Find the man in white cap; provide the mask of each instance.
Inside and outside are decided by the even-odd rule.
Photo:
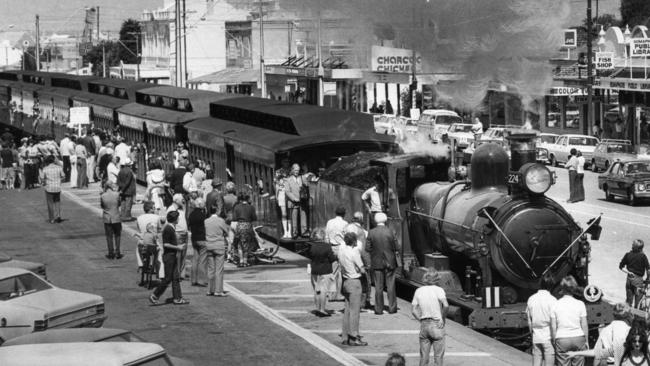
[[[121,221],[125,222],[127,221],[135,221],[131,214],[131,209],[133,204],[133,200],[136,194],[136,178],[132,168],[131,170],[132,163],[131,159],[127,157],[124,161],[117,178],[117,184],[119,189],[121,204]]]
[[[375,286],[375,314],[380,315],[383,313],[384,298],[383,293],[384,284],[386,285],[389,305],[388,312],[392,314],[397,312],[397,304],[395,286],[395,276],[398,265],[397,257],[400,252],[399,243],[395,232],[386,226],[387,218],[386,214],[382,213],[376,213],[375,218],[377,226],[369,231],[366,241],[366,246],[365,250],[370,254]]]
[[[439,287],[440,279],[439,273],[434,270],[428,270],[423,277],[423,281],[426,285],[418,288],[413,296],[412,305],[412,313],[415,318],[420,321],[420,333],[419,338],[421,359],[419,365],[428,365],[430,352],[432,345],[434,352],[434,366],[442,366],[445,349],[445,321],[447,313],[449,307],[444,289]]]

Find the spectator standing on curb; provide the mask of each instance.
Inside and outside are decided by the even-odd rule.
[[[217,178],[213,178],[211,182],[212,190],[206,195],[205,202],[206,208],[210,211],[214,206],[216,209],[217,215],[221,216],[223,212],[224,201],[223,197],[223,193],[221,192],[222,184],[221,179]]]
[[[335,283],[332,273],[332,263],[337,259],[335,254],[333,253],[331,245],[325,241],[325,234],[324,230],[319,228],[312,232],[312,240],[309,247],[308,257],[311,259],[310,268],[310,274],[312,287],[314,291],[314,301],[317,308],[315,314],[320,317],[328,317],[332,315],[327,310],[327,297],[329,293],[334,291]]]
[[[185,267],[186,265],[185,260],[187,251],[188,235],[188,229],[185,211],[185,201],[182,194],[174,194],[173,199],[173,203],[168,207],[167,212],[176,211],[181,215],[178,219],[174,226],[178,244],[183,247],[182,250],[178,251],[177,253],[179,257],[177,261],[179,277],[181,280],[185,279]]]
[[[188,227],[191,233],[191,243],[193,248],[193,252],[190,275],[191,285],[203,287],[207,286],[206,270],[207,260],[206,238],[205,225],[204,221],[206,220],[205,207],[205,202],[201,197],[195,199],[195,207],[189,215],[188,222]]]
[[[440,278],[439,273],[433,270],[428,270],[423,277],[423,281],[426,285],[418,288],[414,294],[412,302],[412,313],[414,317],[420,321],[420,332],[419,336],[420,352],[420,366],[425,366],[429,364],[429,357],[431,348],[433,345],[434,355],[434,366],[442,366],[445,350],[445,326],[447,313],[449,307],[444,289],[438,286],[440,282]]]
[[[361,297],[362,291],[360,278],[365,272],[359,251],[354,248],[357,244],[357,236],[353,233],[346,233],[344,236],[345,245],[340,248],[338,258],[340,263],[343,280],[343,288],[342,292],[345,297],[345,306],[343,318],[342,330],[343,344],[351,346],[368,346],[367,342],[361,340],[359,332],[359,327],[361,304]]]
[[[575,201],[577,202],[585,200],[584,179],[584,173],[585,159],[582,154],[578,149],[576,152],[576,161],[577,159],[576,168],[576,177],[574,182],[576,193]]]
[[[48,210],[48,218],[50,223],[60,223],[61,221],[60,197],[61,193],[61,182],[64,177],[63,169],[55,163],[55,157],[51,155],[45,158],[45,166],[41,173],[41,181],[43,182]]]
[[[627,274],[626,287],[626,302],[633,307],[638,307],[640,301],[643,295],[642,290],[644,287],[644,274],[647,274],[646,278],[650,279],[650,264],[646,255],[643,253],[644,243],[641,239],[635,239],[632,244],[632,250],[624,255],[619,265],[620,270]]]
[[[103,213],[103,220],[108,252],[105,258],[112,259],[121,259],[123,256],[120,250],[121,236],[122,226],[120,216],[120,196],[117,190],[117,186],[112,183],[107,183],[104,191],[100,196],[100,202]]]
[[[239,257],[239,262],[238,267],[246,267],[250,266],[248,259],[250,252],[256,250],[257,243],[256,234],[255,235],[253,224],[257,219],[255,208],[250,203],[250,195],[246,194],[240,202],[240,203],[235,206],[233,212],[233,220],[237,222],[237,225],[235,231],[235,242]]]
[[[335,217],[329,220],[326,225],[325,234],[326,241],[331,245],[333,252],[337,257],[341,247],[345,244],[343,239],[344,235],[344,230],[348,224],[344,218],[346,214],[346,209],[342,206],[338,206],[335,210]],[[342,284],[342,280],[339,261],[335,261],[332,265],[333,271],[333,278],[334,276],[336,286],[335,291],[331,296],[331,301],[342,301],[343,297],[341,293]]]
[[[578,194],[576,185],[577,171],[578,167],[577,150],[573,147],[570,151],[570,157],[564,167],[568,169],[569,182],[570,196],[566,203],[573,203],[577,201],[577,196]]]
[[[88,188],[87,165],[87,158],[88,156],[87,151],[83,143],[77,143],[75,147],[75,152],[77,163],[77,188]]]
[[[383,293],[384,284],[386,284],[388,300],[388,312],[392,314],[397,312],[397,305],[395,283],[396,270],[398,266],[398,262],[397,257],[400,251],[399,244],[395,232],[386,226],[387,216],[383,213],[379,213],[375,215],[375,220],[378,226],[369,231],[366,243],[366,251],[370,253],[371,261],[371,265],[375,286],[375,314],[380,315],[383,313],[384,298]]]
[[[223,273],[226,257],[226,253],[230,251],[230,246],[234,239],[234,234],[230,226],[219,215],[215,206],[210,207],[210,216],[204,221],[206,242],[207,258],[208,291],[206,296],[218,296],[222,297],[227,295],[223,288]]]
[[[532,346],[533,366],[552,366],[555,361],[555,351],[552,342],[550,329],[551,321],[551,315],[557,299],[550,293],[554,286],[553,278],[549,273],[542,277],[540,289],[528,299],[526,312],[527,312],[529,326],[532,336]]]
[[[65,176],[64,182],[69,182],[71,173],[71,162],[70,157],[74,152],[74,145],[71,141],[67,132],[59,143],[60,149],[59,149],[61,154],[63,165],[63,169]]]
[[[145,201],[143,204],[143,208],[144,214],[138,216],[136,222],[138,231],[142,238],[147,231],[147,227],[150,225],[154,225],[156,233],[160,233],[165,219],[157,214],[156,213],[154,203],[150,201]],[[143,266],[143,255],[150,255],[149,250],[153,249],[144,247],[139,249],[143,249],[144,253],[140,250],[136,251],[136,256],[139,269]],[[156,259],[160,263],[162,263],[162,247],[160,249]],[[164,277],[163,275],[158,277]]]
[[[154,305],[158,303],[160,297],[171,283],[172,289],[173,304],[178,305],[184,305],[190,303],[182,297],[180,281],[179,267],[177,261],[177,252],[183,251],[186,245],[178,243],[175,226],[178,223],[179,217],[183,215],[177,211],[171,211],[167,213],[167,223],[163,229],[162,235],[163,251],[163,261],[165,268],[165,276],[159,285],[149,297],[150,302]]]
[[[579,356],[571,359],[568,351],[582,351],[588,349],[588,328],[586,307],[583,302],[574,298],[573,294],[578,292],[578,286],[574,277],[569,275],[563,278],[559,285],[560,289],[559,292],[562,297],[556,302],[551,317],[551,339],[555,339],[555,366],[565,366],[567,365],[580,366],[584,365],[584,356]]]
[[[135,175],[132,169],[132,161],[128,158],[127,158],[120,170],[117,179],[117,183],[119,188],[121,203],[121,220],[126,222],[135,220],[132,216],[131,209],[132,211],[133,202],[136,192],[136,180]]]
[[[631,328],[628,323],[631,319],[630,306],[624,303],[619,303],[614,306],[613,314],[614,320],[608,325],[601,329],[598,339],[593,349],[582,351],[568,352],[570,357],[582,356],[587,357],[594,357],[594,366],[608,366],[608,359],[613,358],[615,366],[621,365],[626,344],[626,340]]]
[[[86,155],[86,175],[88,183],[94,183],[94,173],[96,150],[95,142],[92,137],[92,133],[90,127],[79,141],[85,147]]]
[[[369,310],[374,308],[370,302],[370,298],[372,291],[372,283],[370,266],[371,262],[370,254],[365,250],[368,233],[363,227],[364,218],[362,212],[358,211],[353,214],[352,222],[345,228],[344,232],[353,232],[357,235],[358,243],[358,248],[364,265],[365,273],[361,278],[362,286],[362,298],[363,308]]]

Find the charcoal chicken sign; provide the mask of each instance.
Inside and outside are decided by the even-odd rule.
[[[372,71],[395,73],[411,73],[413,65],[413,51],[408,49],[403,49],[379,46],[372,46],[371,53],[371,67]],[[416,70],[421,70],[421,56],[416,52],[415,57]]]

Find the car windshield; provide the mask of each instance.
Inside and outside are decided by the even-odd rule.
[[[645,173],[650,172],[650,162],[633,162],[635,163],[631,163],[627,164],[626,170],[628,174]]]
[[[5,301],[14,298],[45,290],[52,288],[49,284],[35,275],[30,273],[25,273],[16,276],[5,278],[0,281],[0,301]]]
[[[6,262],[11,260],[13,258],[3,253],[0,253],[0,263],[2,262]]]
[[[449,125],[462,122],[461,118],[457,116],[453,116],[441,115],[436,118],[436,122],[434,122],[438,125]]]
[[[627,144],[611,144],[607,146],[607,152],[612,153],[633,153],[633,150],[634,151],[632,146]]]
[[[462,125],[454,124],[456,125],[452,125],[449,129],[449,132],[469,132],[471,131],[472,125]]]
[[[591,146],[595,146],[597,144],[598,140],[592,138],[584,137],[570,137],[569,140],[569,145]]]
[[[543,135],[539,137],[541,141],[541,142],[546,143],[554,143],[556,139],[556,136],[544,135]]]

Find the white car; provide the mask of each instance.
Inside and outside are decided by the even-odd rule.
[[[566,163],[569,158],[571,149],[575,148],[575,149],[580,151],[585,159],[586,166],[590,164],[595,148],[599,141],[599,139],[593,136],[573,134],[567,134],[565,135],[560,135],[554,143],[548,144],[544,147],[548,150],[548,158],[551,165],[556,166]]]
[[[463,121],[461,117],[454,111],[437,109],[432,109],[428,110],[423,110],[417,123],[418,129],[418,134],[429,137],[431,139],[436,140],[440,140],[443,134],[447,132],[451,125],[455,123],[462,123]]]
[[[188,366],[193,364],[189,361],[170,357],[160,345],[152,343],[130,342],[79,342],[77,343],[54,343],[19,345],[0,348],[0,365],[7,366],[84,366],[88,365],[99,366],[156,366],[160,365],[171,366]]]
[[[474,135],[472,131],[473,124],[468,124],[454,123],[448,128],[447,135],[450,142],[454,141],[458,147],[463,148],[467,147],[474,142]]]
[[[32,332],[55,328],[92,327],[100,327],[106,319],[104,301],[101,296],[58,288],[30,271],[18,268],[0,268],[0,344],[6,340]]]

